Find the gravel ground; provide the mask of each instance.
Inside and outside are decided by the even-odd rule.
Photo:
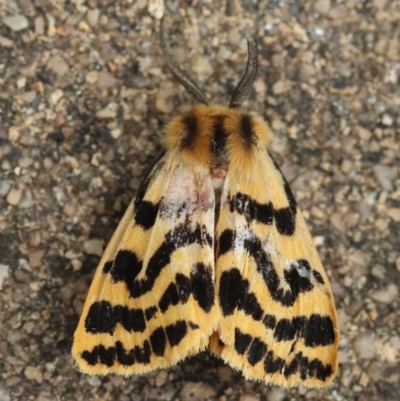
[[[0,401],[21,400],[175,400],[264,401],[313,400],[397,400],[400,393],[400,326],[399,295],[400,273],[399,239],[400,225],[400,89],[400,0],[238,1],[165,1],[166,24],[172,56],[215,101],[227,102],[245,67],[247,53],[246,36],[257,38],[260,54],[259,77],[247,106],[267,119],[273,131],[273,153],[286,175],[304,213],[333,286],[342,335],[339,374],[328,388],[321,390],[302,388],[284,389],[246,381],[241,375],[204,352],[170,369],[127,379],[118,376],[92,377],[78,373],[70,356],[72,338],[87,290],[101,253],[150,164],[161,148],[164,127],[171,117],[190,108],[194,101],[173,78],[163,62],[158,42],[159,19],[164,13],[161,0],[1,0],[0,9]]]

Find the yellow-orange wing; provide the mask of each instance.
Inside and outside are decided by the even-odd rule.
[[[222,192],[221,209],[216,232],[216,284],[217,298],[222,314],[218,329],[210,341],[211,350],[234,368],[242,371],[246,378],[284,386],[299,384],[321,387],[330,382],[335,375],[337,368],[337,353],[339,342],[339,334],[334,302],[329,282],[303,218],[290,189],[278,168],[266,150],[256,147],[248,164],[230,164]]]
[[[218,314],[215,298],[214,280],[214,193],[207,165],[185,162],[178,150],[168,152],[155,166],[134,200],[130,205],[103,255],[92,282],[74,338],[72,353],[81,371],[90,374],[100,374],[115,373],[125,375],[137,374],[172,365],[188,356],[204,349],[208,344],[209,337],[216,327]]]

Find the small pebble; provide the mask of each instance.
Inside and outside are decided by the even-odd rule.
[[[160,19],[164,16],[165,8],[164,4],[164,0],[149,0],[147,9],[150,15],[159,20]]]
[[[164,385],[168,379],[168,372],[164,370],[161,370],[158,374],[155,379],[155,385],[158,387],[160,387]]]
[[[331,1],[329,0],[317,0],[314,4],[314,10],[320,14],[325,15],[329,13],[331,6]]]
[[[54,398],[49,392],[45,391],[40,391],[35,401],[54,401]]]
[[[166,6],[171,13],[174,14],[179,10],[179,1],[175,0],[166,0],[165,3]]]
[[[389,208],[387,214],[388,216],[396,222],[400,222],[400,208]]]
[[[29,25],[28,20],[24,15],[20,14],[18,14],[14,15],[4,16],[2,19],[3,23],[12,30],[16,32],[20,31],[28,27]]]
[[[98,9],[89,9],[87,13],[87,20],[89,25],[93,27],[96,27],[98,23],[100,15],[100,10]]]
[[[96,112],[96,117],[100,119],[102,119],[115,118],[117,114],[117,111],[114,109],[109,108],[105,108]]]
[[[2,289],[3,283],[5,279],[9,277],[9,266],[0,263],[0,289]]]
[[[13,47],[14,43],[14,42],[7,38],[3,36],[0,36],[0,46],[2,47],[9,48]]]
[[[0,197],[3,197],[7,195],[11,187],[9,183],[6,179],[2,179],[1,181],[0,179]]]
[[[60,55],[53,55],[49,60],[47,64],[47,68],[51,71],[58,75],[60,77],[64,75],[69,71],[69,67],[68,65]]]
[[[380,184],[383,188],[384,189],[388,191],[392,191],[393,189],[393,181],[397,176],[397,174],[395,170],[388,166],[384,165],[375,165],[373,168],[374,173]]]
[[[288,81],[278,81],[273,85],[272,90],[275,95],[279,95],[284,93],[288,91],[292,87],[292,83]]]
[[[373,0],[373,4],[377,9],[382,10],[383,10],[387,2],[387,0]]]
[[[102,241],[98,239],[92,239],[84,242],[83,245],[84,251],[88,254],[95,255],[101,257],[103,253],[103,241]]]
[[[32,193],[29,188],[26,188],[23,192],[21,199],[18,205],[18,207],[22,209],[26,209],[32,207],[34,203],[34,201]]]
[[[43,256],[45,252],[43,251],[45,250],[35,250],[37,251],[32,251],[28,253],[29,263],[30,267],[33,269],[37,268],[41,266]]]
[[[353,349],[357,356],[361,359],[374,359],[376,352],[374,343],[375,335],[373,332],[369,331],[367,332],[360,333],[353,343]]]
[[[3,388],[3,384],[0,384],[0,401],[11,401],[11,395],[10,390],[4,387]]]
[[[87,73],[86,77],[86,81],[91,84],[93,84],[97,82],[99,78],[99,74],[98,71],[91,71]]]
[[[98,83],[99,87],[106,88],[111,88],[116,85],[116,80],[113,75],[112,75],[107,71],[101,71],[98,75]]]
[[[398,288],[396,284],[390,284],[385,288],[383,288],[374,292],[371,296],[375,301],[381,302],[387,304],[391,303],[392,302],[396,299],[398,298]]]
[[[386,125],[387,126],[392,126],[393,122],[393,118],[387,114],[384,114],[382,118],[382,124]]]
[[[75,272],[79,271],[82,267],[82,265],[83,265],[81,261],[76,259],[72,259],[70,263],[71,263],[74,273]]]
[[[215,395],[215,390],[211,387],[205,383],[201,382],[186,382],[183,387],[180,393],[179,400],[182,401],[204,401],[214,399]]]
[[[86,379],[87,383],[88,383],[93,387],[100,387],[102,383],[100,378],[97,376],[87,376]]]
[[[33,380],[39,383],[42,383],[43,381],[43,374],[40,368],[41,367],[29,366],[25,368],[24,373],[25,377],[29,380]]]
[[[14,206],[18,205],[20,201],[22,196],[22,192],[23,192],[21,188],[14,188],[10,190],[6,198],[7,203],[8,203],[13,206]]]
[[[18,266],[22,269],[26,271],[30,272],[32,271],[31,267],[26,259],[22,258],[19,258],[18,261]]]
[[[115,128],[110,131],[111,136],[115,139],[117,139],[121,136],[122,132],[123,131],[119,128]]]
[[[268,401],[283,401],[286,395],[285,389],[278,387],[274,387],[269,391],[268,392]]]
[[[230,367],[226,366],[220,366],[222,367],[218,367],[217,372],[219,379],[220,380],[225,382],[229,382],[231,380],[232,376],[232,370]]]
[[[258,394],[248,393],[244,393],[240,395],[239,401],[260,401],[260,395]]]
[[[32,165],[33,163],[33,159],[29,157],[23,157],[18,160],[19,167],[26,168]]]

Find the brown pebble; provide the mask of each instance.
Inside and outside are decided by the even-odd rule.
[[[230,367],[226,366],[220,366],[222,367],[218,367],[217,372],[218,376],[221,381],[229,382],[231,380],[232,374],[232,370]]]
[[[168,372],[164,370],[161,370],[157,375],[155,379],[155,385],[158,387],[160,387],[164,385],[168,379]]]
[[[181,391],[179,397],[180,401],[204,401],[213,399],[215,395],[215,390],[208,385],[202,382],[186,382]]]
[[[57,54],[50,58],[47,64],[47,68],[51,71],[55,73],[60,77],[64,75],[69,71],[69,67],[68,65],[61,56]]]
[[[383,303],[388,304],[397,299],[398,295],[398,288],[396,284],[389,284],[387,287],[383,288],[372,293],[371,297],[376,301]]]
[[[99,87],[106,88],[110,88],[116,85],[116,80],[113,75],[112,75],[107,71],[101,71],[98,75],[98,80],[97,85],[98,83]]]
[[[64,205],[63,212],[66,216],[73,217],[77,212],[78,208],[76,204],[72,202],[68,202]]]
[[[247,392],[240,395],[239,401],[258,401],[260,400],[260,396],[259,394],[249,393]]]
[[[323,15],[328,14],[331,6],[331,1],[329,0],[317,0],[314,5],[314,10],[319,13]]]
[[[28,253],[29,265],[34,269],[40,266],[41,266],[42,259],[45,252],[43,251],[45,250],[38,250],[36,251],[32,251]]]
[[[23,190],[21,189],[23,188],[14,188],[10,190],[6,198],[7,203],[8,203],[13,206],[14,206],[18,205],[21,199]]]
[[[32,380],[42,384],[43,381],[43,374],[40,368],[41,367],[29,366],[25,368],[24,373],[25,377],[29,380]]]

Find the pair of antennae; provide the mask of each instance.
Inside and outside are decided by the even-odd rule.
[[[251,37],[247,39],[248,45],[248,59],[245,73],[233,93],[229,103],[229,108],[238,108],[249,96],[253,87],[254,82],[257,76],[258,68],[258,51],[256,42],[254,38]],[[207,105],[209,104],[207,97],[195,82],[182,70],[174,63],[168,49],[166,36],[163,25],[163,20],[161,20],[160,31],[160,39],[161,47],[165,61],[174,76],[196,100],[200,103]]]

